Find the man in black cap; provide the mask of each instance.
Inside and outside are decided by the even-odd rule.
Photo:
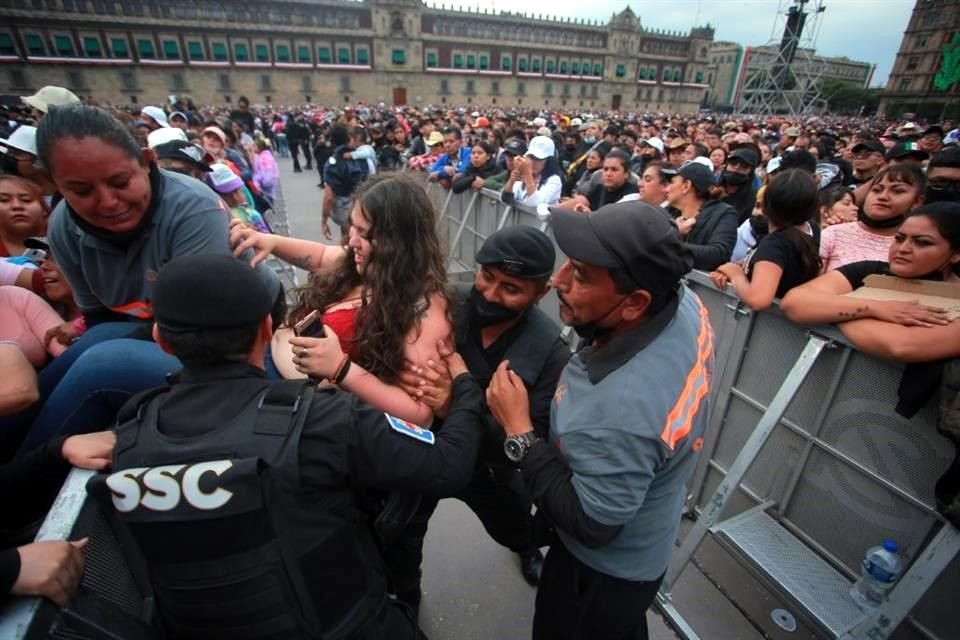
[[[755,181],[755,170],[759,163],[759,155],[753,148],[744,146],[732,151],[728,157],[718,183],[725,191],[723,201],[731,205],[738,212],[738,221],[741,223],[752,215],[756,200]]]
[[[890,149],[886,152],[885,159],[889,164],[908,163],[914,164],[921,167],[931,155],[916,141],[911,140],[909,141],[899,141]]]
[[[460,303],[455,319],[457,351],[462,355],[474,379],[485,389],[500,362],[507,361],[523,382],[531,398],[529,418],[538,437],[546,437],[549,429],[550,405],[560,373],[571,353],[560,337],[560,328],[536,305],[550,289],[549,282],[555,262],[555,252],[549,236],[534,227],[518,225],[503,228],[489,236],[475,257],[478,266],[473,285],[457,287],[455,294]],[[486,429],[473,479],[467,489],[458,495],[476,514],[492,538],[519,555],[523,577],[535,587],[539,580],[542,557],[534,540],[530,499],[516,470],[503,455],[503,427],[487,412]],[[449,377],[426,371],[430,379],[408,374],[406,381],[411,391],[424,390],[430,397],[444,399],[448,394]],[[435,402],[435,413],[442,416],[448,408]]]
[[[272,336],[272,299],[256,272],[246,263],[228,256],[196,255],[174,259],[159,272],[154,290],[155,341],[185,364],[178,383],[133,399],[120,414],[112,474],[91,484],[91,492],[112,504],[143,556],[155,592],[157,613],[168,636],[216,638],[273,637],[415,638],[417,631],[411,612],[388,600],[382,562],[370,526],[360,513],[356,495],[365,488],[417,491],[436,496],[450,495],[468,483],[481,433],[481,393],[456,353],[444,358],[453,381],[453,402],[442,433],[437,435],[369,407],[335,386],[350,370],[346,359],[319,389],[307,381],[268,382],[262,369],[264,348]]]
[[[853,175],[852,184],[859,185],[869,182],[885,165],[886,148],[881,141],[873,139],[867,139],[857,143],[852,149],[853,161]]]
[[[587,215],[553,209],[552,225],[557,244],[569,258],[553,278],[563,322],[575,328],[586,344],[564,368],[553,400],[549,441],[539,437],[530,422],[526,389],[507,362],[500,365],[487,390],[488,406],[506,433],[504,453],[519,466],[537,509],[558,534],[544,562],[533,626],[534,640],[586,640],[590,638],[647,638],[645,612],[654,599],[668,563],[677,534],[686,481],[692,474],[709,416],[708,395],[713,360],[712,333],[707,313],[695,294],[680,283],[691,263],[676,229],[657,207],[639,201],[607,205]]]
[[[199,180],[203,179],[206,173],[210,172],[214,158],[201,147],[196,144],[181,140],[174,140],[156,146],[153,151],[158,167],[193,177]]]
[[[514,167],[514,161],[517,157],[524,156],[527,152],[527,145],[525,141],[519,138],[510,138],[504,145],[504,149],[500,160],[498,160],[498,168],[502,164],[503,171],[485,180],[484,186],[493,190],[502,190],[505,185],[508,181]]]

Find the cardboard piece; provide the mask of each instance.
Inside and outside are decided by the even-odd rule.
[[[875,274],[865,277],[864,286],[846,295],[850,297],[883,301],[917,301],[922,305],[946,309],[950,321],[960,318],[960,283],[909,279]]]

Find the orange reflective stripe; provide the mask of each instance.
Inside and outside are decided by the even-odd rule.
[[[149,303],[141,301],[136,301],[123,305],[115,306],[110,308],[114,311],[141,319],[149,319],[153,318],[152,307]]]
[[[668,414],[665,426],[660,438],[672,449],[690,433],[694,420],[698,413],[703,399],[709,392],[710,380],[709,364],[712,357],[712,330],[706,308],[698,302],[700,321],[700,327],[697,340],[697,358],[687,375],[684,387],[672,409]]]

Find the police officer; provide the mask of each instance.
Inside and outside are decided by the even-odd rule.
[[[155,340],[185,364],[177,384],[131,400],[120,415],[112,474],[92,483],[91,492],[112,503],[147,564],[160,620],[170,638],[416,638],[412,613],[388,599],[382,563],[368,523],[359,515],[356,493],[363,488],[407,489],[435,496],[450,495],[468,483],[480,435],[481,393],[457,354],[446,357],[454,384],[454,401],[442,434],[435,435],[365,405],[335,386],[289,381],[270,383],[263,372],[263,351],[273,332],[269,315],[273,302],[253,269],[232,257],[203,255],[174,259],[160,271],[154,291]],[[350,366],[346,359],[332,381],[343,379]]]
[[[368,176],[369,170],[365,161],[344,157],[354,151],[353,139],[345,126],[338,124],[331,127],[330,140],[334,148],[323,169],[324,195],[322,214],[322,231],[326,239],[333,239],[328,220],[332,218],[345,236],[349,222],[351,198],[358,185]]]
[[[518,225],[502,229],[489,236],[474,258],[478,266],[473,285],[457,287],[456,296],[460,302],[455,320],[456,349],[463,357],[474,379],[485,389],[501,361],[508,360],[511,368],[524,382],[530,397],[530,419],[539,437],[546,438],[549,429],[551,401],[561,372],[571,353],[560,337],[560,327],[535,305],[550,289],[549,281],[555,261],[555,250],[548,236],[536,228]],[[532,587],[538,584],[543,559],[533,536],[532,504],[518,471],[503,455],[503,427],[486,411],[484,436],[473,480],[468,487],[457,495],[474,511],[492,538],[519,555],[522,575]],[[428,371],[405,378],[415,392],[435,398],[438,384],[444,386],[450,382],[441,366],[437,372]],[[434,409],[442,415],[447,408],[441,405]],[[444,390],[440,403],[445,403],[448,393]]]

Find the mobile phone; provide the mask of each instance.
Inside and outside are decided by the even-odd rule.
[[[27,248],[22,255],[23,258],[39,266],[47,257],[47,253],[44,249]]]
[[[320,310],[314,310],[294,325],[293,331],[295,336],[320,337],[325,336]]]

